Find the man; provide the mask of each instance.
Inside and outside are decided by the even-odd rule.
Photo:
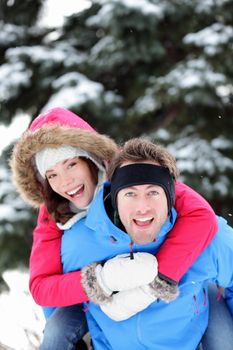
[[[114,280],[116,276],[108,274],[108,262],[104,264],[92,264],[87,268],[83,268],[83,283],[90,300],[96,301],[88,304],[87,316],[88,324],[95,350],[102,349],[157,349],[171,349],[196,350],[208,324],[208,310],[207,283],[211,281],[224,287],[233,287],[233,230],[229,227],[224,219],[219,218],[219,230],[214,240],[200,256],[183,277],[179,285],[180,295],[168,304],[161,300],[158,285],[159,280],[156,276],[150,283],[138,285],[134,281],[133,275],[129,285],[128,280],[121,280],[122,287],[114,289]],[[110,173],[111,187],[111,199],[112,205],[116,210],[113,216],[109,204],[109,195],[103,205],[103,193],[99,195],[95,203],[89,210],[91,220],[86,220],[87,230],[77,238],[75,249],[79,249],[78,263],[76,265],[66,261],[66,241],[69,242],[72,232],[65,233],[62,248],[62,255],[64,271],[69,271],[86,265],[88,260],[82,250],[89,251],[89,262],[107,260],[118,254],[126,253],[131,249],[131,259],[126,254],[115,259],[122,259],[122,264],[130,265],[129,261],[137,260],[138,252],[153,254],[157,251],[176,221],[176,213],[173,208],[174,200],[174,179],[178,173],[174,159],[165,149],[144,140],[135,139],[126,143],[112,165]],[[105,205],[106,213],[102,214],[95,209],[101,206]],[[137,280],[144,280],[139,269]],[[162,294],[166,292],[161,284]],[[77,234],[80,223],[75,228]],[[106,186],[105,194],[110,190]],[[168,291],[172,297],[172,288]],[[114,226],[112,219],[118,227]]]

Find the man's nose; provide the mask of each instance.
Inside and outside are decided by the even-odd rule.
[[[150,211],[151,208],[149,200],[147,198],[141,197],[142,198],[138,198],[136,209],[137,213],[144,214],[145,214],[149,211]]]

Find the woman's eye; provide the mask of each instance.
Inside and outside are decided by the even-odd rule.
[[[77,163],[78,162],[71,162],[70,164],[69,162],[68,168],[70,168],[74,167]]]
[[[56,174],[49,174],[51,175],[47,175],[47,179],[50,179],[48,180],[55,178],[56,176]]]

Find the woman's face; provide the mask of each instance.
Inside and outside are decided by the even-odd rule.
[[[74,158],[65,160],[59,162],[51,168],[46,171],[46,177],[51,187],[54,191],[74,204],[77,208],[82,209],[86,207],[92,201],[94,194],[96,186],[95,180],[94,180],[90,169],[86,161],[80,158],[76,157]]]

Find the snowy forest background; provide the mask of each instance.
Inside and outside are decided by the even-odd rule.
[[[224,217],[233,225],[233,45],[233,0],[92,0],[86,9],[66,17],[64,23],[58,27],[45,26],[40,23],[45,0],[0,0],[0,125],[10,126],[17,118],[27,117],[29,122],[41,112],[55,106],[62,106],[70,109],[84,118],[99,131],[110,135],[120,142],[135,136],[145,136],[166,145],[177,159],[181,174],[180,178],[199,192],[209,201],[217,213]],[[1,297],[6,298],[17,291],[28,298],[28,292],[16,282],[13,293],[9,281],[10,271],[25,271],[27,277],[28,260],[32,241],[32,230],[36,220],[36,212],[29,208],[18,196],[11,182],[11,175],[7,163],[12,147],[11,143],[3,151],[0,161],[0,254]],[[19,343],[13,349],[36,349],[38,345],[40,317],[30,300],[31,313],[36,321],[30,326],[23,322],[24,311],[20,310],[22,327],[24,334],[24,346]],[[0,331],[0,349],[12,349]]]

